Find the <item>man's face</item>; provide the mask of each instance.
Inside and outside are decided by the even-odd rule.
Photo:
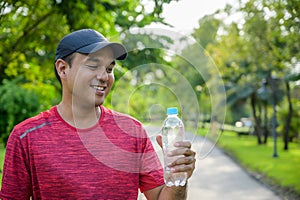
[[[110,47],[106,47],[96,52],[88,55],[76,53],[76,54],[72,63],[72,67],[68,69],[67,89],[69,94],[72,98],[72,104],[73,104],[90,107],[91,106],[98,106],[103,104],[105,98],[108,94],[114,82],[114,76],[113,71],[114,65],[114,59],[113,52]]]

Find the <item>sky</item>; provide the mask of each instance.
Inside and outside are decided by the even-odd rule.
[[[217,9],[224,8],[227,3],[234,4],[237,0],[180,0],[177,2],[172,2],[164,7],[162,15],[164,17],[166,22],[174,26],[174,29],[181,32],[188,33],[192,31],[193,29],[198,27],[198,23],[199,19],[206,15],[214,13]],[[149,27],[158,28],[166,28],[162,25],[153,24]]]

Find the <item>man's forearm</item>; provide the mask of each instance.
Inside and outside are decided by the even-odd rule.
[[[185,186],[181,186],[175,187],[176,186],[171,187],[167,187],[166,184],[162,189],[159,196],[159,200],[185,200],[187,197],[187,183]]]

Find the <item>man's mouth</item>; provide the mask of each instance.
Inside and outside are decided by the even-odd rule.
[[[102,86],[92,86],[92,88],[96,89],[98,91],[104,91],[106,87]]]

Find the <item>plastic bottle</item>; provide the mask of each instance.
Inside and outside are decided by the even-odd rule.
[[[186,172],[178,172],[174,173],[170,171],[170,169],[167,165],[177,160],[177,159],[182,156],[167,156],[168,152],[178,148],[173,145],[178,141],[181,141],[185,139],[184,125],[182,121],[178,116],[178,109],[176,108],[167,108],[167,117],[164,121],[162,129],[163,154],[164,156],[164,176],[165,184],[170,187],[173,186],[183,186],[186,184],[187,174]]]

